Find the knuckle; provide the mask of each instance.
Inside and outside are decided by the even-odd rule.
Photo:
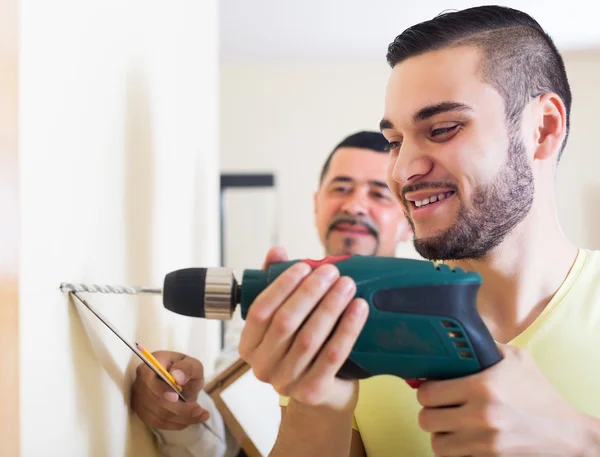
[[[247,316],[246,322],[252,325],[257,326],[261,326],[267,323],[269,316],[266,310],[259,304],[254,304],[251,306]]]
[[[279,279],[280,287],[285,290],[291,289],[296,287],[300,283],[304,277],[304,269],[300,267],[295,268],[290,268],[281,274],[278,279]]]
[[[311,290],[314,288],[324,289],[328,287],[338,278],[339,272],[333,265],[328,264],[318,268],[310,277],[310,282]],[[309,284],[306,285],[308,288]]]
[[[493,383],[491,380],[486,379],[479,383],[477,387],[478,393],[482,400],[486,402],[491,402],[495,401],[497,396],[495,390]]]
[[[295,327],[294,323],[293,318],[286,313],[280,312],[274,320],[273,324],[276,335],[281,337],[285,337],[290,335],[294,331]]]
[[[141,363],[137,366],[136,371],[136,378],[140,378],[143,373],[145,369],[147,369],[146,365],[143,363]],[[136,380],[137,382],[137,379]]]
[[[309,405],[317,405],[321,397],[321,394],[317,387],[313,385],[309,385],[296,392],[294,396],[300,402]]]
[[[258,380],[262,382],[269,383],[270,379],[270,377],[269,373],[266,369],[259,367],[254,367],[253,370],[255,376]]]
[[[240,342],[240,344],[238,348],[238,352],[241,358],[247,362],[249,362],[250,356],[251,356],[251,352],[247,346],[242,342]]]
[[[339,347],[330,346],[324,349],[324,356],[327,362],[331,364],[337,364],[342,362],[344,358],[343,354],[343,350]]]
[[[306,352],[312,349],[315,345],[316,337],[314,334],[308,332],[304,332],[298,336],[296,342],[297,342],[298,348],[302,353]]]

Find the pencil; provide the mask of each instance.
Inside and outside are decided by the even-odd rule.
[[[152,364],[155,368],[159,371],[177,388],[180,393],[182,390],[181,386],[179,386],[173,376],[162,366],[158,360],[142,346],[140,344],[136,343],[138,349]]]

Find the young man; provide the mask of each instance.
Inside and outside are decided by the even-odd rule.
[[[286,399],[280,432],[271,456],[361,456],[377,457],[450,456],[600,456],[600,253],[576,247],[563,235],[557,219],[553,195],[555,172],[568,136],[571,95],[563,62],[552,41],[533,18],[514,9],[486,6],[445,14],[405,30],[389,47],[387,59],[392,69],[388,84],[381,128],[389,143],[388,183],[414,229],[416,249],[425,257],[477,272],[484,278],[476,305],[503,354],[503,360],[483,372],[460,379],[424,382],[416,391],[399,379],[384,375],[359,382],[334,378],[358,336],[369,312],[365,302],[354,298],[355,285],[329,264],[312,271],[302,263],[288,270],[252,304],[238,349],[259,379],[271,383]],[[331,339],[327,338],[341,315],[341,320]]]
[[[388,157],[387,148],[388,142],[380,132],[359,132],[346,138],[336,146],[327,159],[321,172],[318,189],[314,195],[314,208],[315,224],[326,255],[356,254],[386,256],[394,256],[398,244],[412,237],[412,231],[402,211],[385,182],[385,176]],[[132,387],[132,408],[145,423],[154,428],[162,451],[168,457],[211,457],[232,456],[237,453],[238,446],[226,431],[212,400],[201,390],[204,384],[202,364],[197,360],[179,353],[160,351],[154,355],[173,375],[184,388],[186,396],[198,402],[177,402],[177,396],[143,364],[139,366],[136,379]],[[228,347],[217,364],[219,371],[237,358],[237,346],[243,324],[238,315],[227,332],[226,343]],[[285,253],[280,249],[272,249],[267,259],[269,263],[285,260]],[[198,423],[207,421],[221,436],[223,443]]]

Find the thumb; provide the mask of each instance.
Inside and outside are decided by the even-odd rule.
[[[286,250],[282,247],[272,247],[268,252],[262,267],[262,269],[266,269],[272,264],[284,262],[289,260]]]
[[[184,355],[181,359],[175,362],[170,366],[169,371],[179,385],[183,387],[185,393],[192,396],[197,394],[204,386],[204,375],[202,363],[197,359]]]

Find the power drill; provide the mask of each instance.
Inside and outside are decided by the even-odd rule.
[[[349,276],[355,281],[357,288],[355,297],[362,297],[370,307],[368,318],[349,356],[337,374],[339,378],[360,379],[386,374],[400,377],[416,388],[423,381],[455,378],[477,373],[497,363],[502,358],[497,346],[476,308],[476,296],[482,281],[479,274],[423,260],[355,255],[327,257],[321,260],[294,260],[270,265],[266,270],[245,269],[240,285],[230,268],[190,268],[173,271],[165,276],[163,291],[163,304],[168,310],[182,315],[211,319],[227,320],[231,318],[237,305],[241,306],[241,316],[245,319],[252,303],[261,292],[289,267],[299,261],[307,262],[313,269],[327,263],[335,264],[342,276]]]

